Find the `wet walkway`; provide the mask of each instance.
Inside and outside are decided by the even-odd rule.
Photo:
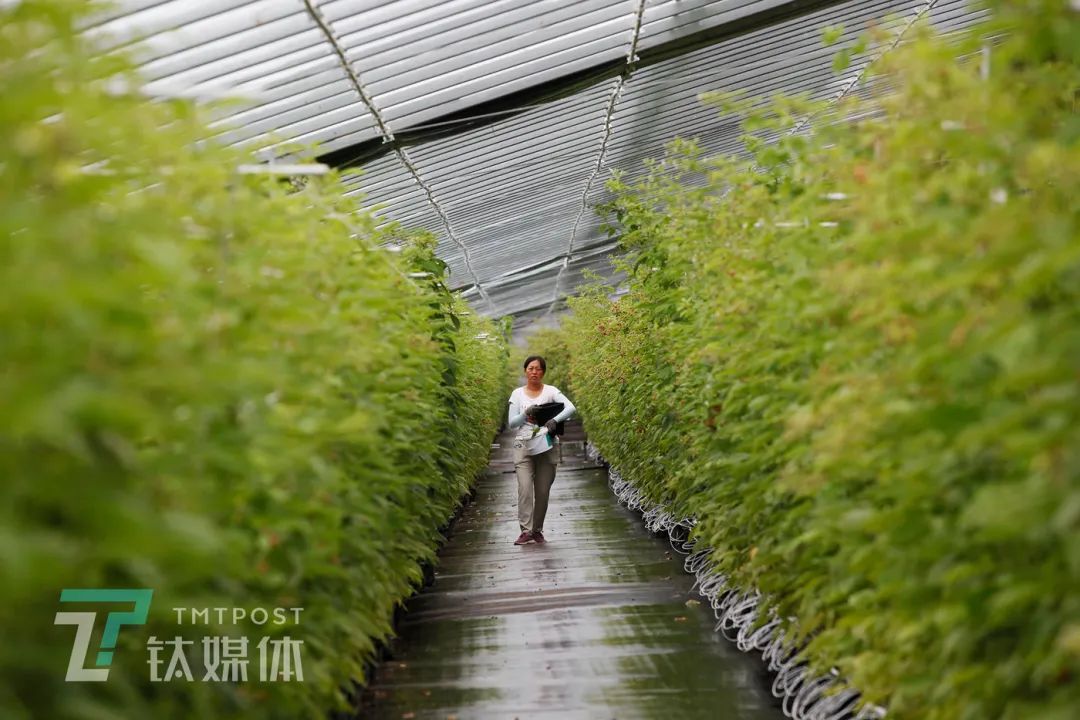
[[[619,505],[606,485],[606,472],[585,460],[580,429],[570,425],[545,527],[548,544],[516,547],[516,487],[508,435],[501,438],[472,504],[464,510],[442,552],[434,584],[410,602],[390,659],[381,664],[367,692],[360,718],[490,718],[530,720],[541,718],[778,720],[783,717],[769,693],[763,668],[757,657],[745,656],[713,630],[712,614],[690,591],[692,580],[666,542],[651,535],[635,515]]]

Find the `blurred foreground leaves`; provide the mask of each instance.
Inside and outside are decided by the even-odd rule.
[[[0,12],[0,403],[0,583],[4,610],[0,624],[0,713],[4,718],[227,717],[321,717],[342,704],[378,640],[388,635],[393,609],[421,579],[421,563],[433,559],[438,533],[485,464],[503,401],[504,344],[475,339],[482,330],[498,337],[489,321],[462,315],[465,305],[450,294],[431,237],[413,237],[400,257],[385,252],[373,218],[346,200],[335,176],[294,184],[235,172],[250,157],[198,141],[209,134],[190,104],[178,101],[151,102],[116,90],[127,71],[122,58],[97,54],[73,30],[78,3],[7,3]],[[194,636],[284,634],[304,641],[304,684],[148,683],[145,642],[150,633],[170,638],[178,632],[172,607],[304,607],[299,628],[232,626],[181,629]],[[65,684],[73,630],[52,625],[63,587],[148,587],[156,590],[149,627],[122,632],[109,683]]]

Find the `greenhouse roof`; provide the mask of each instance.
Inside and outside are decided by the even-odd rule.
[[[665,143],[675,137],[696,138],[708,154],[738,150],[739,123],[698,101],[701,92],[742,90],[754,96],[801,91],[823,99],[848,93],[880,49],[859,57],[839,76],[831,68],[836,48],[822,45],[824,27],[843,25],[841,44],[852,44],[868,26],[888,24],[899,33],[923,15],[946,31],[961,30],[984,15],[963,0],[122,0],[87,29],[113,48],[138,42],[136,55],[151,95],[246,98],[213,111],[217,140],[249,148],[265,161],[294,161],[295,143],[317,143],[322,161],[343,168],[349,192],[362,195],[382,219],[435,232],[453,284],[485,315],[514,315],[520,325],[549,313],[582,282],[587,269],[610,276],[613,245],[593,207],[608,197],[604,181],[618,168],[632,178],[644,172],[643,160],[661,157]]]

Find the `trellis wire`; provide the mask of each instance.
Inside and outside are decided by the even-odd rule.
[[[882,720],[887,714],[884,708],[870,703],[860,704],[861,694],[845,682],[834,667],[827,675],[814,676],[798,647],[788,640],[780,619],[771,611],[765,624],[757,625],[762,608],[762,595],[755,589],[740,589],[731,584],[710,559],[712,548],[700,547],[688,538],[697,520],[691,517],[680,518],[649,499],[614,467],[607,463],[594,445],[590,442],[586,444],[586,454],[591,461],[608,466],[610,487],[620,502],[630,509],[641,513],[646,527],[652,532],[666,534],[674,551],[684,556],[684,570],[695,576],[694,588],[710,603],[717,621],[714,629],[744,652],[758,651],[774,678],[770,692],[780,700],[784,715],[793,720]]]

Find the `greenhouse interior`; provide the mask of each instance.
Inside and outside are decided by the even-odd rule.
[[[1,717],[5,719],[701,718],[715,720],[1072,720],[1080,716],[1080,88],[1080,1],[1065,0],[0,0],[0,459]]]

